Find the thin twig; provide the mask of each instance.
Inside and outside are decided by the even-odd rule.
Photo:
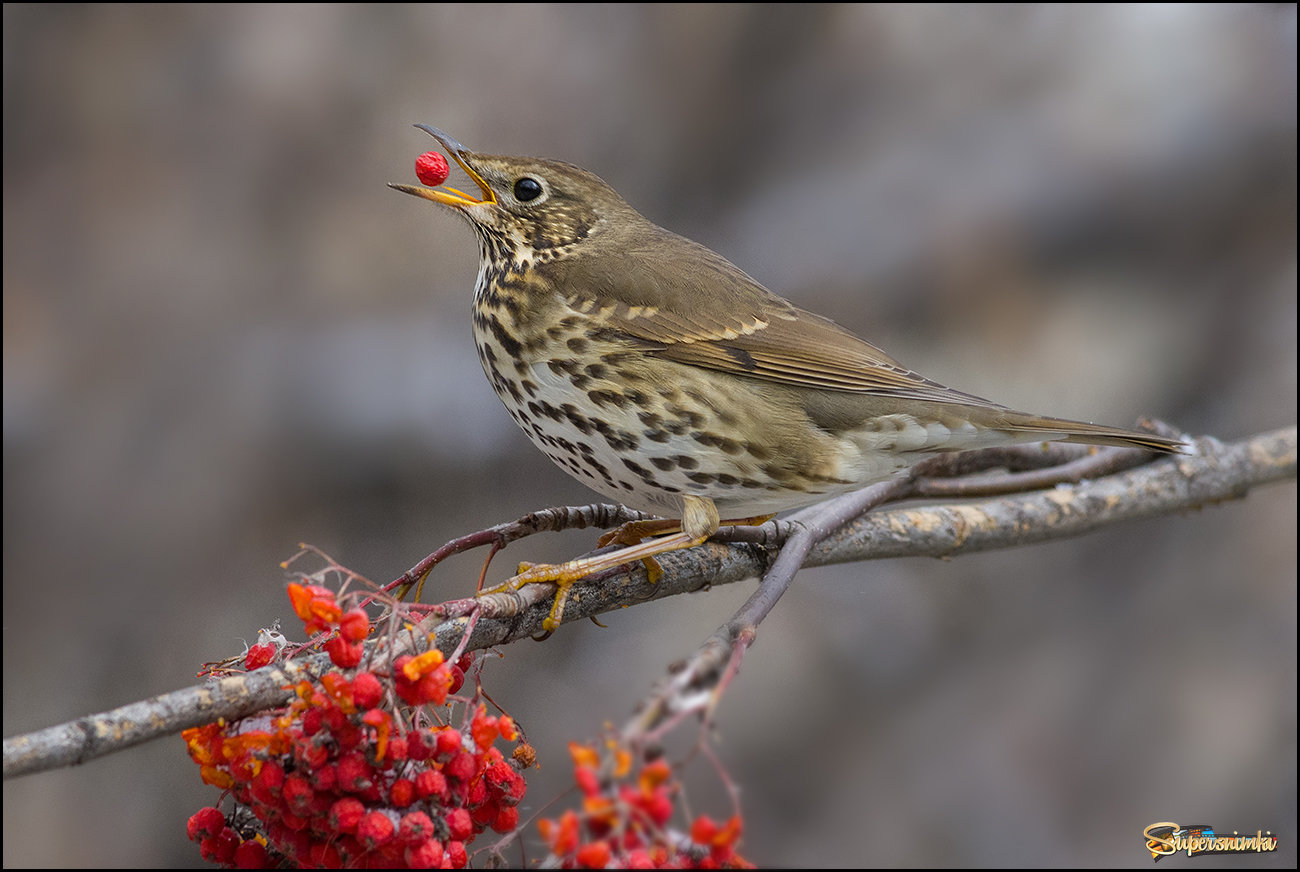
[[[607,529],[632,521],[649,519],[653,516],[617,505],[605,504],[592,504],[579,507],[554,507],[530,513],[514,521],[501,524],[451,540],[421,560],[401,576],[384,587],[385,593],[394,589],[405,590],[421,584],[435,566],[450,556],[485,545],[492,545],[490,557],[513,541],[538,533],[590,528]]]

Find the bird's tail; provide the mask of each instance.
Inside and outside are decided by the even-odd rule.
[[[1005,412],[995,427],[1026,437],[1025,441],[1031,441],[1040,436],[1044,440],[1138,448],[1160,453],[1183,453],[1185,442],[1150,433],[1083,422],[1039,416],[1016,412]]]

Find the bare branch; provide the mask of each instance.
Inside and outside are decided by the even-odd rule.
[[[814,546],[800,564],[809,566],[903,556],[945,557],[1079,535],[1104,526],[1196,508],[1245,496],[1255,486],[1296,477],[1296,427],[1290,427],[1227,444],[1207,437],[1197,440],[1190,454],[1166,458],[1123,473],[1040,491],[964,504],[902,508],[857,517]],[[280,669],[270,667],[218,680],[4,741],[4,777],[8,777],[80,762],[220,717],[233,719],[286,702],[291,684],[331,668],[323,655]],[[745,538],[754,541],[710,542],[691,550],[662,555],[663,579],[650,585],[643,568],[586,579],[573,586],[563,618],[567,622],[660,598],[760,576],[774,567],[777,547],[800,529],[815,531],[843,513],[851,499],[870,505],[875,496],[862,491],[812,508],[803,520],[771,522]],[[407,641],[381,652],[385,660],[407,649],[428,632],[443,653],[492,647],[537,634],[549,610],[550,586],[533,584],[522,590],[441,604]],[[737,627],[752,629],[771,606],[767,601],[725,626],[727,638],[712,638],[704,647],[716,651],[710,670],[697,671],[698,690],[706,692],[735,671]],[[554,529],[552,515],[534,513],[537,529]],[[624,517],[588,513],[584,519],[602,522]],[[525,536],[524,524],[510,529]]]
[[[4,778],[76,764],[165,735],[213,721],[220,717],[235,719],[284,703],[287,698],[285,687],[305,678],[315,677],[332,667],[327,657],[319,656],[307,662],[293,661],[284,668],[268,668],[172,692],[4,741]]]

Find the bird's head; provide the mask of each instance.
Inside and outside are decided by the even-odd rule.
[[[393,183],[389,187],[450,207],[469,221],[479,237],[483,258],[494,261],[509,258],[517,270],[564,257],[579,243],[626,224],[631,216],[644,221],[604,180],[576,166],[559,161],[480,154],[470,151],[443,131],[424,124],[415,125],[433,136],[478,188],[474,195],[443,185],[435,188]]]

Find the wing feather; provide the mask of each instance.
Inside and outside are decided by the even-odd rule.
[[[998,407],[987,400],[950,389],[919,375],[828,319],[800,309],[772,293],[728,261],[703,246],[647,223],[652,240],[662,234],[661,244],[628,248],[615,258],[565,258],[540,266],[575,310],[606,312],[605,328],[635,339],[644,352],[682,363],[785,384],[919,400]],[[678,256],[663,258],[664,244]]]

